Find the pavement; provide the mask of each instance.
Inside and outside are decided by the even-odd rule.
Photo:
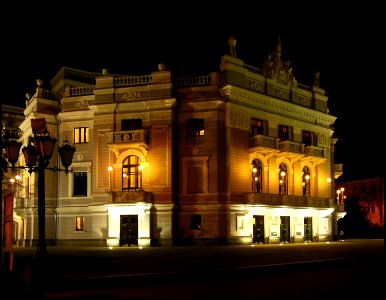
[[[102,247],[76,247],[48,246],[48,255],[45,259],[37,256],[36,248],[30,248],[14,247],[12,264],[10,265],[10,253],[4,253],[4,269],[1,273],[1,283],[0,292],[3,299],[27,297],[38,298],[48,289],[59,289],[64,282],[73,284],[80,281],[114,279],[127,277],[136,278],[169,275],[177,276],[185,272],[201,272],[224,271],[237,268],[244,269],[279,266],[307,262],[325,261],[346,258],[355,258],[363,256],[384,256],[384,239],[376,239],[372,240],[358,240],[338,241],[327,243],[266,244],[221,246],[157,247],[146,248],[132,247],[118,247],[114,248]],[[12,271],[8,268],[12,265]]]

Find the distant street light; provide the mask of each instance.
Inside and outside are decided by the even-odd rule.
[[[340,196],[341,190],[338,190],[336,191],[337,195],[337,203],[339,206],[340,202]]]

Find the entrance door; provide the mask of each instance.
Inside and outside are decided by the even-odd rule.
[[[264,216],[256,215],[254,215],[253,218],[253,242],[256,243],[264,243]]]
[[[136,215],[121,215],[120,218],[120,246],[125,245],[138,245],[138,216]]]
[[[307,241],[312,241],[312,217],[304,217],[304,240]]]
[[[285,242],[291,243],[290,242],[290,217],[288,216],[281,216],[280,219],[280,242],[286,243]]]

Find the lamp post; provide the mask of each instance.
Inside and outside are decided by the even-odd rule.
[[[61,147],[58,147],[58,151],[64,169],[53,167],[48,167],[50,160],[52,157],[54,149],[56,143],[56,139],[50,136],[46,128],[45,119],[32,119],[31,124],[33,132],[33,137],[30,137],[28,145],[23,147],[22,151],[25,159],[26,166],[15,166],[18,160],[22,143],[15,140],[7,140],[3,142],[6,152],[6,156],[11,167],[6,166],[13,170],[17,168],[23,169],[27,169],[30,174],[33,172],[37,173],[38,177],[38,239],[37,252],[38,256],[42,257],[46,256],[47,252],[45,234],[45,171],[46,169],[57,172],[62,171],[66,173],[70,172],[69,167],[72,163],[73,155],[76,149],[65,141]]]
[[[255,167],[253,167],[252,172],[252,178],[253,182],[252,180],[253,184],[252,182],[253,185],[252,188],[254,192],[257,192],[257,168]]]
[[[279,181],[280,185],[280,190],[281,188],[280,194],[285,194],[287,193],[286,188],[286,179],[285,181],[286,172],[282,171],[281,172],[280,174],[281,178]]]
[[[344,194],[345,188],[343,187],[340,188],[341,192],[341,204],[344,204],[344,200],[345,198]]]
[[[111,166],[108,167],[109,177],[109,190],[111,193],[112,189],[112,175],[113,167]]]
[[[340,196],[341,190],[338,190],[336,191],[337,195],[337,203],[339,206],[340,202]]]
[[[328,192],[329,195],[329,199],[331,196],[331,181],[332,181],[330,177],[328,177],[326,181],[327,181],[329,193]]]

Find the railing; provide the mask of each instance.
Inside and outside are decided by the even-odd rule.
[[[283,205],[301,207],[309,207],[326,208],[330,208],[334,207],[333,199],[325,198],[304,196],[286,195],[273,194],[263,193],[247,193],[245,196],[245,200],[247,204],[253,204],[276,205]]]
[[[287,140],[285,141],[283,141],[279,142],[279,150],[282,152],[287,152],[298,153],[303,154],[304,152],[303,145],[304,144]]]
[[[208,75],[206,76],[185,77],[179,77],[174,80],[174,84],[176,87],[193,86],[206,85],[210,85],[211,83],[211,76]]]
[[[74,96],[89,95],[94,93],[94,86],[92,85],[87,85],[89,86],[75,87],[70,88],[70,96]]]
[[[308,146],[304,147],[304,154],[307,156],[324,157],[324,148],[319,147],[315,146]]]
[[[250,139],[250,148],[259,147],[261,147],[273,149],[278,149],[278,142],[277,138],[263,135],[257,135],[251,138]]]
[[[152,81],[152,76],[150,75],[143,75],[139,76],[132,76],[118,77],[114,77],[114,87],[116,87],[121,86],[119,87],[126,86],[139,85],[150,84]]]
[[[116,131],[112,133],[109,143],[138,143],[142,142],[143,143],[148,144],[148,139],[147,132],[143,129],[139,129],[135,130],[121,131]]]
[[[243,67],[249,71],[253,73],[260,74],[258,75],[263,75],[262,71],[261,69],[250,65],[244,64],[244,66]]]

